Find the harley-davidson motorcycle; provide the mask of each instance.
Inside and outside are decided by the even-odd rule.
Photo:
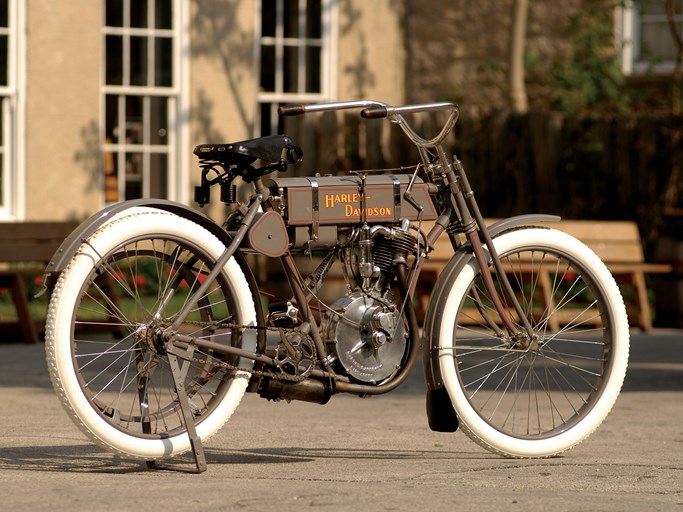
[[[94,441],[120,455],[154,461],[192,450],[199,473],[207,468],[202,444],[230,418],[246,391],[270,400],[301,400],[324,404],[338,392],[367,397],[389,392],[405,381],[421,356],[427,385],[426,412],[432,430],[452,432],[459,428],[482,447],[506,457],[544,457],[558,454],[581,442],[599,426],[617,399],[627,367],[629,333],[625,307],[618,287],[602,261],[581,242],[557,230],[533,225],[560,220],[550,215],[522,215],[486,226],[460,160],[445,153],[444,142],[457,122],[458,106],[447,102],[394,107],[374,100],[280,107],[281,116],[356,108],[364,118],[385,118],[399,126],[420,152],[417,165],[381,171],[353,171],[336,176],[282,177],[289,165],[300,162],[304,152],[285,134],[226,144],[203,144],[195,148],[202,174],[194,196],[199,205],[209,204],[211,187],[216,186],[230,213],[221,227],[197,210],[168,200],[142,199],[113,204],[81,224],[62,244],[45,271],[58,276],[50,301],[46,329],[47,362],[54,388],[71,418]],[[422,269],[440,236],[449,241],[453,256],[436,278],[422,325],[417,322],[414,292]],[[253,273],[254,261],[279,260],[288,291],[278,298],[266,292]],[[446,120],[436,137],[426,138],[407,122],[415,113],[436,111]],[[316,262],[312,271],[303,272],[301,262]]]

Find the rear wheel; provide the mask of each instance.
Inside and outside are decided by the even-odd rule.
[[[555,230],[527,228],[508,232],[496,238],[494,242],[507,276],[527,318],[533,327],[534,338],[510,338],[503,329],[489,293],[484,285],[479,267],[473,259],[456,278],[447,295],[439,332],[440,366],[445,385],[465,433],[487,449],[506,456],[523,457],[541,457],[557,454],[579,443],[595,430],[607,415],[618,396],[626,371],[629,340],[627,317],[619,290],[609,272],[595,254],[578,240]],[[523,326],[510,304],[505,304],[521,333]],[[499,282],[492,270],[501,297]]]
[[[107,224],[85,242],[58,281],[51,300],[46,331],[47,358],[53,384],[68,412],[83,431],[100,444],[118,453],[150,460],[189,451],[190,445],[161,333],[170,326],[184,305],[192,301],[189,315],[179,328],[179,333],[256,352],[256,330],[234,326],[256,326],[256,314],[245,276],[233,258],[205,294],[196,299],[191,296],[204,280],[225,248],[215,236],[191,221],[164,212],[146,212],[128,216]],[[199,435],[203,440],[215,433],[232,414],[245,392],[253,362],[212,351],[188,348],[187,358],[180,360],[181,373]]]

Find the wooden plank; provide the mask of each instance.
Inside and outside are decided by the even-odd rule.
[[[48,221],[44,222],[38,221],[36,222],[28,222],[0,223],[0,240],[13,241],[23,239],[35,239],[39,240],[43,239],[50,240],[62,240],[72,232],[80,223],[73,221],[56,222]]]
[[[554,227],[580,239],[595,240],[640,240],[639,232],[635,222],[629,221],[589,221],[561,220],[560,222],[554,223],[545,223],[549,227]]]
[[[12,245],[0,245],[0,261],[9,262],[48,262],[58,248],[62,240],[49,243],[33,243],[19,242]]]
[[[64,239],[78,226],[78,222],[72,221],[64,222],[34,222],[0,223],[0,262],[26,262],[30,261],[43,262],[49,261]]]
[[[608,263],[640,263],[644,261],[643,251],[640,242],[610,242],[579,239],[585,244],[594,251],[603,262]]]
[[[616,274],[625,273],[642,272],[646,274],[663,273],[669,273],[673,271],[673,266],[670,264],[642,263],[635,263],[631,264],[625,263],[608,263],[608,267],[612,274]]]

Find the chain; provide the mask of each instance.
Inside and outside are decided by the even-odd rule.
[[[252,376],[265,377],[275,380],[280,380],[294,382],[299,382],[305,379],[307,375],[292,375],[282,371],[278,372],[267,370],[260,370],[245,368],[223,361],[218,360],[214,358],[208,359],[191,357],[192,362],[203,365],[208,364],[231,371],[240,371],[252,374]],[[212,323],[209,327],[220,328],[225,328],[235,330],[245,329],[266,330],[281,332],[285,333],[294,332],[312,342],[312,339],[305,333],[297,329],[287,328],[259,327],[225,323]],[[207,326],[203,322],[186,321],[185,324]]]

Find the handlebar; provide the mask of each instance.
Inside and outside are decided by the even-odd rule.
[[[449,102],[443,102],[398,106],[392,106],[378,101],[370,100],[361,100],[359,101],[334,102],[311,104],[289,104],[279,107],[278,112],[280,116],[295,116],[310,112],[318,112],[344,110],[362,108],[361,116],[365,118],[378,118],[389,117],[392,115],[397,115],[444,110],[459,110],[458,106]]]
[[[423,147],[433,147],[441,144],[452,129],[459,115],[459,108],[455,103],[443,102],[398,106],[392,106],[378,101],[368,100],[335,102],[312,104],[290,104],[279,107],[278,112],[280,116],[295,116],[307,113],[356,109],[362,109],[360,115],[366,119],[374,119],[387,118],[391,121],[399,124],[409,138],[417,145]],[[449,116],[440,133],[432,139],[426,139],[417,134],[402,115],[435,111],[449,111]]]
[[[361,117],[368,119],[382,118],[386,118],[388,114],[388,110],[386,106],[372,106],[366,108],[361,111]]]
[[[303,114],[306,112],[305,105],[301,104],[290,104],[286,105],[278,107],[278,114],[281,116],[294,116]]]

